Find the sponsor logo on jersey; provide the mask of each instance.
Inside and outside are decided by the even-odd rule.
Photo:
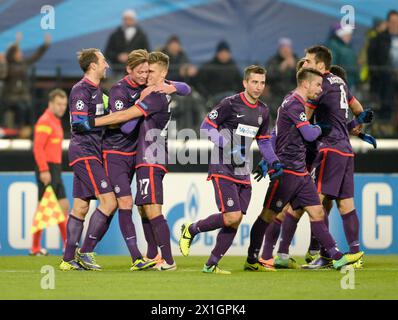
[[[237,129],[236,130],[236,134],[242,136],[253,138],[255,138],[259,129],[260,128],[252,126],[241,124],[239,124]]]

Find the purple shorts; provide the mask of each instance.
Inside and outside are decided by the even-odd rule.
[[[104,164],[105,171],[112,185],[115,194],[117,198],[132,195],[131,190],[131,183],[135,173],[136,158],[135,153],[133,155],[129,154],[108,152],[104,152],[103,156]]]
[[[326,195],[331,199],[345,199],[354,197],[354,157],[345,155],[332,151],[324,151],[319,153],[319,160],[320,164],[317,168],[315,174],[316,180],[317,192]]]
[[[96,199],[99,194],[103,194],[107,193],[112,192],[112,188],[109,179],[106,175],[105,170],[99,160],[93,159],[87,159],[76,162],[72,167],[74,173],[73,186],[73,197],[87,200]]]
[[[272,181],[269,185],[264,203],[264,207],[272,210],[277,213],[281,212],[287,203],[290,203],[293,209],[294,210],[308,206],[320,205],[320,200],[314,183],[309,174],[304,175],[300,175],[289,173],[285,171],[281,177],[281,179]]]
[[[213,177],[212,180],[215,191],[215,196],[217,205],[219,209],[222,213],[240,211],[244,214],[246,214],[250,202],[251,196],[252,188],[250,184],[244,184],[235,182],[231,180],[226,179],[217,177]]]
[[[138,206],[150,204],[163,204],[163,179],[165,175],[165,171],[163,169],[153,166],[141,166],[136,169],[137,191],[135,203]]]

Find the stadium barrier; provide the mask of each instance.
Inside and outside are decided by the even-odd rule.
[[[369,254],[398,254],[398,220],[394,213],[398,212],[398,174],[355,174],[355,204],[360,218],[360,239],[362,248]],[[0,255],[26,255],[31,245],[30,229],[37,204],[37,187],[35,181],[34,173],[1,172],[0,177]],[[213,188],[211,182],[206,181],[206,173],[173,173],[167,174],[164,180],[164,206],[163,213],[166,217],[170,226],[172,247],[174,255],[179,255],[178,242],[181,224],[185,221],[191,221],[203,218],[218,211],[215,204]],[[268,181],[263,179],[260,183],[253,183],[253,190],[252,199],[247,215],[243,220],[233,244],[227,254],[232,255],[245,255],[249,242],[250,227],[261,210]],[[117,219],[114,219],[108,232],[96,249],[97,253],[112,255],[127,255],[128,251],[120,233]],[[309,244],[310,232],[308,218],[305,214],[299,224],[291,249],[293,255],[304,255]],[[217,231],[201,234],[195,238],[191,251],[192,255],[208,255],[214,245]],[[43,244],[51,254],[62,254],[62,245],[60,235],[57,227],[53,226],[43,232]],[[330,228],[340,247],[344,252],[348,249],[345,240],[342,223],[335,206],[330,217]],[[135,207],[133,217],[137,230],[138,244],[143,253],[146,248],[140,219]],[[63,173],[63,177],[68,199],[72,202],[72,173]],[[92,201],[90,208],[90,214],[94,210],[96,202]],[[135,180],[132,184],[133,196],[136,192]],[[86,218],[85,227],[90,219]]]

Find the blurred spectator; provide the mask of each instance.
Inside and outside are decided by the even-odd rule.
[[[369,79],[369,74],[368,57],[367,52],[369,47],[370,41],[374,38],[380,33],[385,31],[387,27],[387,24],[385,20],[382,20],[376,17],[373,21],[373,26],[366,32],[364,44],[360,51],[358,61],[360,68],[360,80],[363,82],[367,82]]]
[[[331,50],[333,57],[333,63],[342,67],[346,70],[348,83],[351,89],[355,88],[359,81],[359,74],[357,60],[357,55],[351,45],[352,40],[353,28],[349,25],[342,25],[339,23],[332,27],[332,31],[331,35],[327,41],[326,46]]]
[[[122,26],[118,27],[110,36],[107,43],[105,51],[105,56],[110,62],[115,73],[125,73],[125,67],[129,53],[133,50],[142,49],[150,50],[149,43],[146,35],[142,29],[138,26],[136,12],[133,10],[127,10],[123,12],[122,20],[123,18]]]
[[[22,38],[22,33],[17,33],[16,43],[15,43],[9,47],[6,53],[7,73],[4,82],[2,101],[6,111],[10,111],[12,115],[4,116],[7,127],[21,127],[21,132],[25,138],[30,137],[32,131],[31,126],[33,123],[35,114],[32,103],[32,97],[30,91],[28,71],[28,68],[42,57],[49,47],[51,40],[50,36],[46,34],[44,44],[37,49],[34,53],[25,58],[19,45]]]
[[[378,116],[383,119],[391,119],[391,112],[396,110],[397,99],[395,99],[395,95],[398,89],[398,11],[392,10],[388,13],[387,20],[387,30],[378,34],[375,38],[371,40],[368,51],[368,62],[370,70],[371,82],[371,90],[377,94],[380,100],[381,106]]]
[[[296,87],[296,71],[297,57],[294,53],[292,47],[292,41],[288,38],[280,38],[278,42],[278,48],[276,54],[268,60],[265,64],[267,71],[267,78],[266,82],[269,87],[270,94],[267,100],[273,114],[274,114],[282,102],[284,96]]]
[[[172,35],[167,41],[165,46],[160,50],[169,56],[169,61],[170,61],[168,74],[167,78],[170,80],[190,82],[190,79],[197,75],[197,68],[191,64],[189,62],[188,58],[181,45],[179,38],[175,35]]]
[[[230,48],[227,42],[222,41],[217,44],[216,53],[213,59],[202,65],[198,73],[197,80],[197,90],[206,98],[212,97],[216,103],[217,102],[228,95],[234,94],[242,90],[242,81],[241,74],[235,62],[232,58]]]
[[[0,96],[1,98],[3,86],[4,84],[4,80],[7,74],[7,66],[6,59],[4,53],[0,53]]]

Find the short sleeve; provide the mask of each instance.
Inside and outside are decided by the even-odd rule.
[[[224,122],[230,114],[231,112],[231,104],[229,99],[224,99],[208,113],[205,119],[205,121],[215,128],[216,128]]]
[[[76,89],[71,92],[69,100],[70,112],[72,116],[75,115],[80,115],[87,116],[88,114],[88,104],[89,106],[91,96],[89,91],[86,90]]]
[[[141,101],[136,102],[136,107],[137,107],[143,112],[145,117],[146,117],[157,112],[159,112],[168,104],[167,99],[165,95],[163,94],[156,93],[152,93],[146,97]]]
[[[109,108],[111,112],[115,112],[124,110],[129,108],[130,106],[128,103],[128,96],[127,96],[125,91],[119,86],[118,87],[114,87],[110,90],[109,99]]]
[[[269,111],[268,107],[264,107],[261,115],[262,121],[259,128],[258,134],[256,138],[257,140],[264,139],[270,139],[271,137],[269,129]]]
[[[297,128],[310,124],[307,118],[304,107],[301,103],[297,103],[293,105],[286,111],[288,116]]]

